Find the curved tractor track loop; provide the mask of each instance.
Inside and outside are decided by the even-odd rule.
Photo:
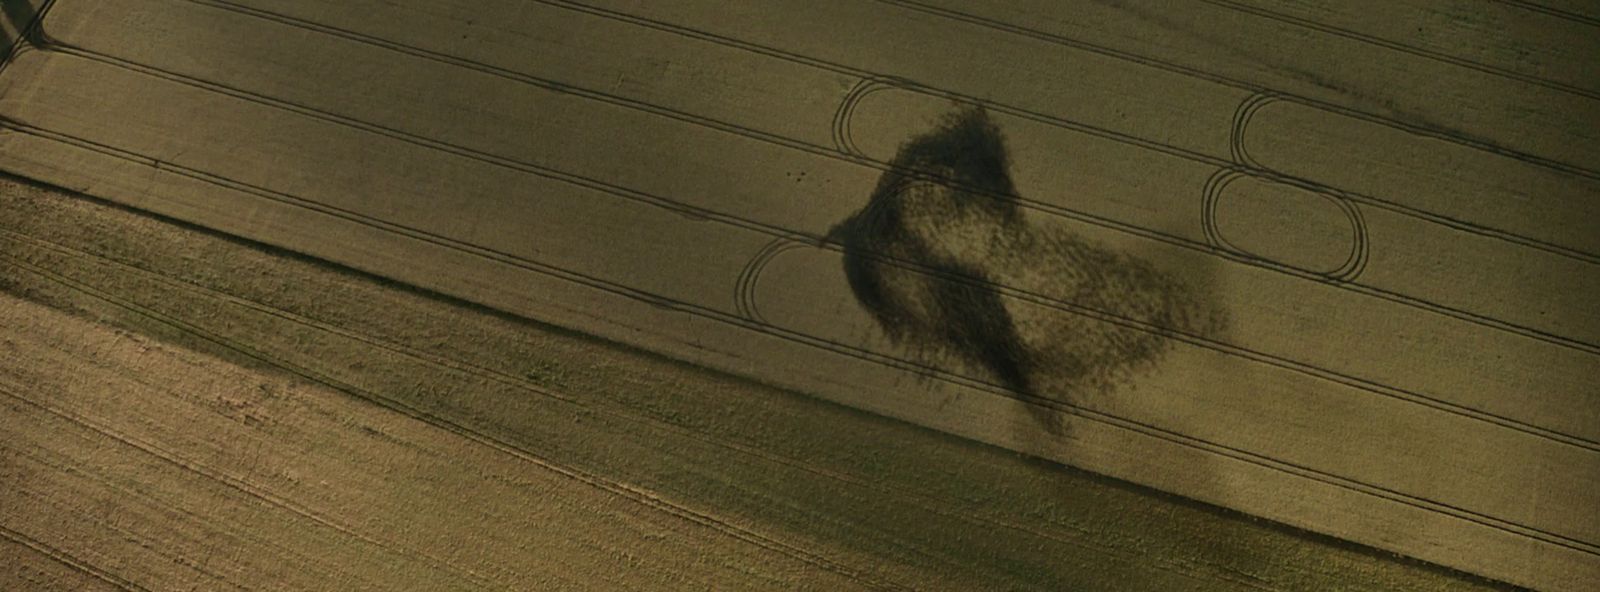
[[[1217,253],[1234,260],[1253,265],[1278,269],[1301,275],[1308,274],[1334,284],[1354,282],[1364,270],[1369,259],[1370,246],[1367,226],[1360,210],[1352,200],[1335,189],[1288,178],[1266,171],[1241,167],[1228,167],[1220,170],[1209,178],[1203,188],[1201,225],[1206,241]],[[1351,247],[1344,262],[1338,267],[1331,270],[1311,270],[1278,263],[1251,253],[1229,242],[1220,230],[1217,217],[1217,205],[1228,185],[1242,177],[1253,177],[1311,192],[1333,203],[1344,215],[1351,228]]]
[[[1245,142],[1245,134],[1250,121],[1258,110],[1267,105],[1284,99],[1281,95],[1270,91],[1255,93],[1240,103],[1234,114],[1230,127],[1229,144],[1230,155],[1236,164],[1254,169],[1266,170],[1254,158],[1249,155]]]
[[[872,76],[863,78],[845,95],[832,119],[832,135],[835,149],[841,153],[856,158],[868,158],[855,144],[851,130],[851,125],[855,110],[866,96],[878,91],[896,88],[914,88],[916,84],[908,80],[887,76]]]
[[[779,237],[768,243],[754,255],[741,271],[736,281],[734,298],[736,310],[739,316],[747,320],[764,325],[770,325],[759,312],[756,288],[765,267],[774,259],[783,252],[808,245],[809,243],[793,237]]]

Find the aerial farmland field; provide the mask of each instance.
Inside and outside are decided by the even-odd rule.
[[[0,84],[0,559],[0,589],[505,589],[1348,590],[1589,589],[1600,573],[1600,127],[1600,14],[1581,3],[1216,0],[1182,3],[907,0],[698,2],[526,1],[2,0],[7,53]]]

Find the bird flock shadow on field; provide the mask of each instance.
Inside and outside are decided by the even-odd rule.
[[[893,343],[906,350],[920,364],[989,382],[1040,405],[1030,405],[1035,418],[1054,433],[1061,433],[1060,415],[1049,403],[1069,403],[1085,395],[1109,393],[1154,365],[1171,346],[1170,333],[1209,334],[1222,329],[1222,313],[1206,303],[1202,290],[1156,268],[1145,260],[1092,243],[1060,227],[1041,226],[1028,221],[1013,182],[1005,137],[983,109],[967,108],[948,114],[929,131],[905,141],[863,208],[830,230],[829,238],[844,247],[843,270],[855,297]],[[1117,322],[1016,298],[1017,293],[1058,302]]]

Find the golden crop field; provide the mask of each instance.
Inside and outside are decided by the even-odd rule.
[[[1600,197],[1600,5],[1564,0],[1125,0],[681,0],[0,0],[6,57],[0,76],[0,173],[0,589],[502,590],[629,589],[1222,590],[1591,589],[1600,578]]]

